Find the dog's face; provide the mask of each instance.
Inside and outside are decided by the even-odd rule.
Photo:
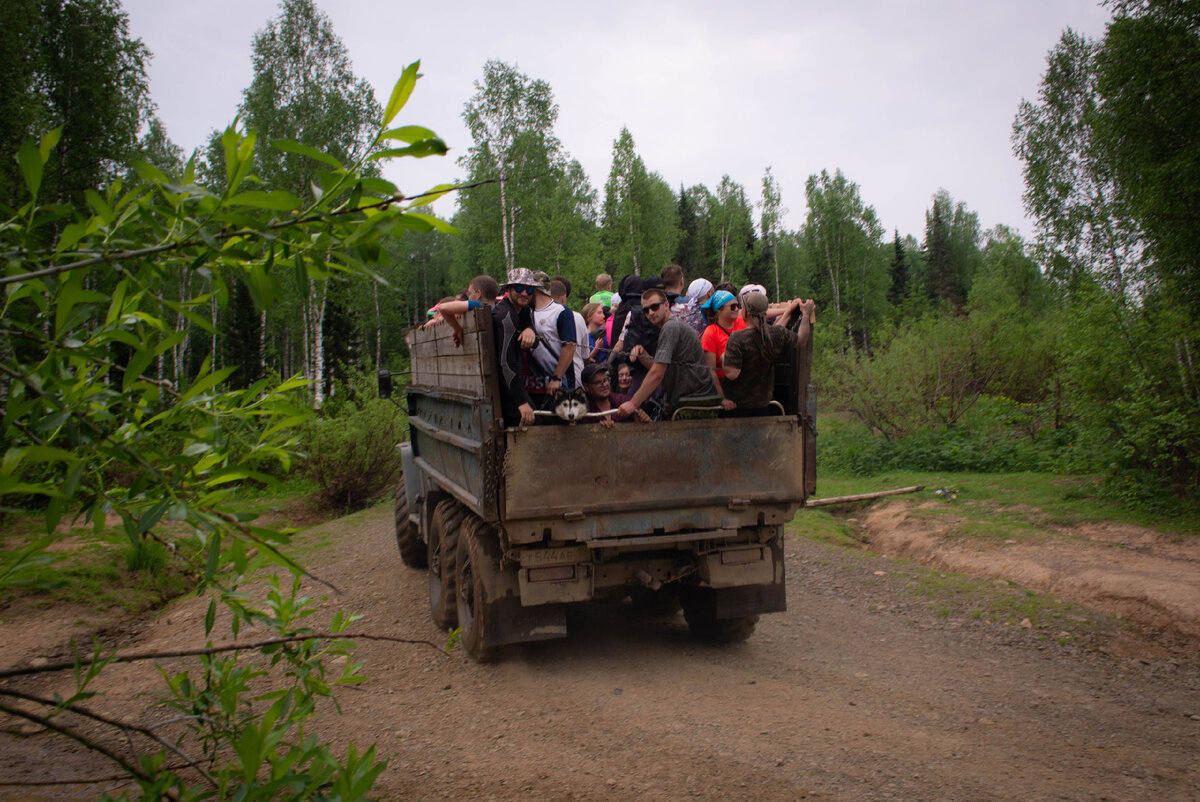
[[[569,391],[558,389],[553,396],[553,408],[556,415],[567,422],[573,423],[582,419],[587,413],[587,403],[585,394],[580,387]]]

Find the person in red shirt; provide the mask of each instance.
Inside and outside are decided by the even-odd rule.
[[[701,337],[701,344],[712,378],[713,384],[718,394],[724,396],[722,385],[724,374],[722,367],[722,359],[730,336],[733,332],[746,328],[746,322],[740,315],[740,305],[732,294],[723,290],[715,293],[703,306],[714,315],[714,322],[707,327]]]

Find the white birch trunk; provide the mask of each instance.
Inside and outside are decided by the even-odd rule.
[[[514,269],[514,260],[512,250],[512,244],[510,236],[510,217],[508,207],[506,185],[506,176],[502,175],[499,183],[500,193],[500,206],[502,241],[506,271]]]
[[[325,365],[323,331],[323,321],[325,312],[327,295],[327,282],[322,281],[319,302],[315,297],[315,293],[311,291],[311,280],[310,278],[309,313],[312,346],[311,348],[312,366],[311,378],[313,383],[314,401],[314,408],[320,409],[324,400],[324,381]]]

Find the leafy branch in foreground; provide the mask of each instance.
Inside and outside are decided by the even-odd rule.
[[[272,145],[316,163],[309,201],[284,191],[264,189],[254,176],[255,134],[229,129],[223,134],[224,183],[216,189],[197,184],[194,163],[172,178],[147,163],[134,165],[141,183],[87,191],[85,211],[39,203],[43,174],[59,139],[56,131],[22,148],[18,161],[29,199],[0,224],[4,292],[0,330],[0,513],[41,514],[46,535],[5,553],[0,561],[0,588],[33,584],[66,520],[88,523],[98,533],[116,520],[133,547],[146,539],[194,539],[203,558],[199,591],[211,594],[204,634],[209,639],[219,618],[228,624],[236,645],[197,650],[198,668],[160,669],[168,690],[161,703],[176,711],[171,738],[115,720],[94,704],[98,677],[119,655],[74,661],[76,690],[68,699],[39,699],[14,687],[0,687],[4,710],[50,727],[115,760],[150,798],[362,797],[384,768],[371,749],[339,758],[304,730],[319,698],[363,680],[346,627],[355,619],[339,613],[326,633],[305,625],[316,604],[298,593],[304,569],[284,552],[290,533],[258,524],[234,493],[242,482],[273,483],[275,474],[288,471],[300,446],[298,428],[311,416],[304,379],[259,379],[243,390],[225,389],[236,365],[218,366],[212,353],[175,385],[163,372],[163,357],[196,331],[213,333],[214,308],[228,303],[232,288],[242,285],[260,310],[271,306],[287,281],[306,288],[339,276],[373,276],[383,238],[409,231],[452,230],[404,200],[394,185],[370,173],[373,159],[445,153],[445,144],[420,126],[389,127],[418,81],[417,63],[404,70],[368,153],[349,164],[301,143],[281,140]],[[84,737],[65,712],[114,727],[119,734],[104,742]],[[202,277],[208,292],[176,300],[165,289],[177,276]],[[340,673],[326,674],[325,659],[346,658]],[[145,746],[124,742],[121,731],[141,732]],[[236,646],[243,630],[271,633]],[[247,588],[269,579],[266,595]]]

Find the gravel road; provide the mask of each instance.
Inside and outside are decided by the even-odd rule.
[[[788,535],[788,612],[764,617],[747,643],[717,648],[692,641],[681,616],[648,620],[613,605],[583,608],[571,616],[566,640],[510,648],[496,666],[472,665],[457,648],[447,655],[431,648],[374,642],[359,647],[371,682],[340,695],[342,713],[322,715],[314,729],[335,742],[375,743],[391,764],[377,786],[378,798],[545,799],[1107,800],[1200,800],[1200,650],[1196,641],[1104,628],[1061,639],[1038,630],[949,615],[910,588],[925,568]],[[357,630],[444,641],[429,617],[425,574],[400,565],[386,505],[318,528],[334,545],[307,556],[309,568],[345,591],[330,601],[364,615]],[[0,739],[0,777],[93,775],[104,765],[39,733],[20,740]],[[200,641],[203,600],[185,599],[135,629],[131,644],[142,650],[168,648]],[[105,706],[129,714],[147,703],[141,693],[155,681],[144,669],[110,670]],[[72,799],[73,790],[38,796],[0,787],[3,799]],[[94,798],[102,786],[89,786],[77,798]]]

